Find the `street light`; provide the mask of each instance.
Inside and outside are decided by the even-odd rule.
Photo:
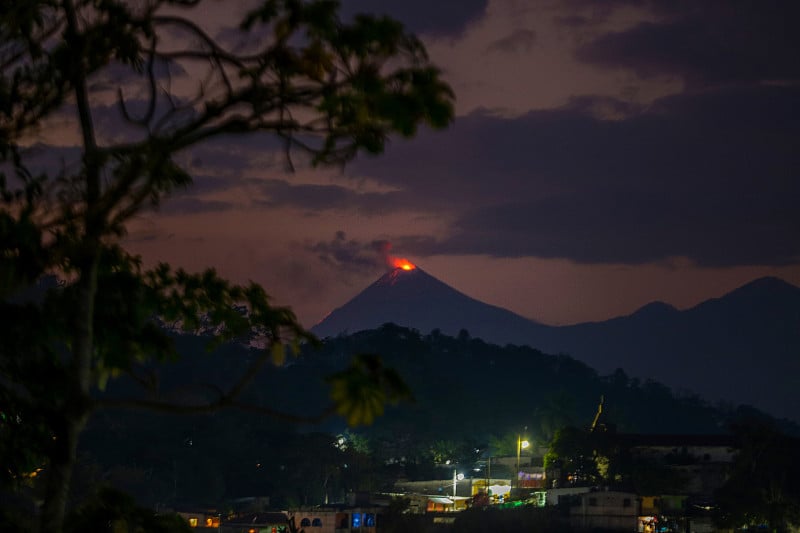
[[[521,434],[518,434],[517,451],[516,472],[517,488],[519,488],[520,463],[520,455],[522,449],[527,449],[530,445],[529,441],[522,439]]]
[[[455,469],[454,468],[453,481],[453,498],[457,497],[456,496],[457,490],[457,482],[464,479],[464,474],[457,474],[457,470]]]

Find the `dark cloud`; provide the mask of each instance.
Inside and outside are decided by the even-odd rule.
[[[176,155],[176,159],[192,166],[194,172],[223,175],[245,175],[250,168],[256,164],[261,171],[268,167],[283,172],[288,168],[284,142],[271,132],[253,132],[246,135],[223,135],[193,145]],[[144,139],[148,133],[147,129],[126,119],[117,103],[104,105],[98,104],[93,106],[92,113],[95,128],[98,136],[106,142],[134,142]],[[157,102],[152,123],[156,123],[169,115],[169,120],[165,119],[161,125],[165,131],[180,125],[195,117],[195,110],[188,108],[173,112],[173,104],[161,96]],[[149,103],[146,99],[132,98],[126,100],[126,108],[129,114],[134,120],[145,116]],[[77,115],[75,104],[68,104],[59,109],[59,116],[65,120],[73,120]],[[298,163],[306,161],[305,155],[301,153],[293,153],[292,156]],[[186,102],[178,98],[173,99],[179,105]]]
[[[343,18],[348,18],[357,13],[369,13],[381,15],[388,15],[400,21],[410,30],[414,33],[456,36],[462,33],[468,25],[474,22],[485,13],[488,0],[442,0],[438,1],[416,0],[387,0],[379,3],[374,0],[342,0],[342,12]]]
[[[192,184],[184,191],[179,191],[175,196],[190,194],[194,196],[201,196],[229,189],[238,184],[229,177],[222,177],[215,175],[194,174],[192,175]]]
[[[650,4],[658,19],[654,22],[644,22],[628,30],[603,35],[577,48],[576,55],[579,60],[599,65],[632,69],[643,77],[664,74],[678,75],[695,84],[771,80],[797,80],[800,73],[800,34],[791,26],[800,16],[800,3],[793,0],[780,0],[765,2],[758,0],[710,0],[701,2],[687,1],[657,0]]]
[[[568,28],[579,29],[604,23],[613,14],[619,9],[634,6],[642,6],[646,0],[562,0],[554,5],[561,14],[555,15],[552,19],[556,25]]]
[[[265,197],[257,203],[269,207],[291,207],[309,210],[347,210],[368,215],[376,215],[401,210],[407,210],[413,206],[413,199],[406,193],[401,191],[389,192],[362,192],[338,185],[301,184],[295,185],[286,180],[274,179],[266,180],[250,180],[249,183],[257,185]]]
[[[446,252],[443,248],[442,242],[434,237],[427,235],[401,235],[392,237],[392,242],[396,244],[397,249],[403,250],[410,255],[412,254],[418,256],[425,257]]]
[[[22,160],[27,166],[32,174],[39,174],[43,173],[50,176],[69,175],[79,170],[81,158],[81,151],[78,147],[64,146],[58,146],[41,143],[36,143],[22,150],[21,154]]]
[[[355,194],[343,187],[332,185],[314,185],[310,184],[300,185],[293,185],[286,180],[270,179],[258,182],[260,188],[265,196],[263,204],[270,207],[287,206],[313,210],[342,209],[352,206],[356,198]]]
[[[410,31],[416,34],[425,34],[437,36],[459,36],[471,24],[475,22],[485,14],[488,0],[443,0],[432,2],[420,0],[341,0],[340,18],[347,23],[357,14],[370,14],[378,16],[388,16],[401,22]],[[269,42],[273,36],[272,29],[265,26],[259,26],[245,34],[237,28],[224,28],[216,33],[215,37],[220,44],[230,50],[239,53],[255,50]]]
[[[526,52],[530,51],[535,44],[537,39],[536,34],[533,30],[520,29],[507,36],[494,41],[487,46],[487,52],[515,53]]]
[[[189,161],[194,169],[201,169],[205,174],[215,172],[222,175],[244,176],[255,165],[261,170],[272,170],[283,172],[287,169],[287,162],[284,143],[272,133],[262,132],[255,132],[244,135],[224,135],[216,138],[211,142],[204,142],[194,146],[187,152]]]
[[[588,17],[580,15],[566,15],[564,16],[556,16],[552,18],[555,25],[571,28],[582,28],[591,25],[593,21]]]
[[[402,249],[417,255],[436,253],[476,253],[504,256],[564,257],[584,262],[643,262],[684,255],[704,265],[785,264],[800,259],[800,211],[795,207],[800,194],[800,109],[800,88],[780,86],[752,86],[684,94],[662,99],[643,111],[618,103],[624,118],[606,121],[595,112],[598,105],[615,107],[606,99],[581,98],[561,110],[533,112],[513,120],[477,113],[459,120],[447,135],[425,134],[415,141],[394,145],[380,162],[360,161],[359,170],[394,185],[401,183],[420,198],[437,198],[443,206],[454,206],[461,212],[448,237],[434,242],[424,239],[410,240]],[[414,161],[417,172],[401,171],[403,162]]]
[[[791,242],[800,227],[796,221],[788,225],[772,207],[757,206],[762,223],[736,222],[737,213],[746,212],[750,198],[737,192],[723,195],[714,205],[683,200],[675,195],[667,199],[657,198],[652,194],[637,192],[625,195],[623,191],[609,192],[591,198],[586,195],[572,194],[545,202],[517,203],[478,209],[459,220],[452,235],[440,243],[442,249],[458,253],[482,253],[498,256],[566,257],[579,262],[590,263],[604,262],[632,264],[662,260],[672,256],[688,256],[702,265],[720,266],[763,263],[765,258],[776,264],[790,264],[800,259],[800,249]],[[490,226],[480,221],[493,220]]]
[[[606,10],[629,6],[639,6],[645,4],[646,0],[562,0],[562,5],[566,6],[570,8],[590,7],[594,9],[601,9]]]
[[[158,212],[169,215],[195,214],[230,211],[238,206],[233,203],[224,201],[203,199],[192,196],[176,196],[166,200],[157,208]]]
[[[564,109],[585,114],[588,116],[606,119],[628,118],[644,112],[643,106],[629,101],[623,101],[612,97],[602,96],[580,95],[571,97]]]
[[[388,255],[392,245],[386,240],[375,240],[368,243],[353,239],[348,239],[344,231],[337,231],[333,239],[329,241],[322,241],[314,243],[306,243],[305,250],[314,254],[322,263],[339,271],[358,274],[371,274],[377,272],[386,267]]]
[[[202,197],[217,192],[227,190],[242,182],[230,177],[194,173],[192,177],[192,183],[185,189],[179,188],[172,192],[159,208],[160,212],[170,214],[196,213],[231,210],[236,205],[226,202],[209,199]],[[53,178],[60,175],[73,175],[80,170],[81,149],[77,146],[73,147],[56,146],[45,144],[35,144],[22,151],[23,160],[29,163],[29,170],[35,175],[42,173]],[[13,178],[8,181],[12,187],[16,187],[17,183]],[[9,177],[13,177],[13,173],[8,169]]]
[[[242,203],[236,203],[214,199],[214,194],[231,189],[242,183],[230,177],[223,177],[194,174],[192,178],[192,183],[185,188],[180,188],[171,192],[158,209],[161,213],[172,214],[187,214],[228,211],[236,208],[245,207]]]

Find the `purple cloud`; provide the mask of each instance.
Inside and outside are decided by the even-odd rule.
[[[380,2],[373,0],[342,0],[342,16],[346,19],[357,13],[370,13],[380,15],[387,15],[398,20],[414,33],[455,36],[461,34],[468,25],[475,21],[485,13],[488,0],[456,0],[431,2],[423,0],[387,0]]]
[[[387,255],[392,246],[387,240],[376,240],[365,242],[354,239],[348,239],[344,231],[336,231],[333,240],[307,243],[303,246],[305,250],[312,253],[324,264],[338,271],[359,274],[370,274],[375,273],[385,268]]]
[[[800,135],[800,89],[791,86],[736,87],[678,95],[659,100],[646,109],[625,108],[626,117],[618,120],[605,120],[592,113],[592,98],[583,98],[560,110],[533,112],[518,118],[501,118],[479,112],[459,120],[448,135],[427,134],[411,142],[395,145],[381,161],[361,160],[357,170],[392,185],[402,185],[419,198],[434,199],[460,213],[446,238],[410,241],[407,253],[474,253],[501,256],[563,257],[586,263],[599,262],[639,263],[684,255],[704,265],[787,264],[800,259],[800,211],[794,207],[800,195],[800,154],[796,149]],[[402,162],[413,161],[417,171],[408,173]]]
[[[607,67],[629,68],[644,77],[662,74],[680,75],[693,84],[771,80],[797,80],[800,73],[800,63],[796,60],[800,52],[800,34],[792,29],[789,22],[800,18],[800,4],[791,0],[764,2],[756,0],[713,0],[701,2],[676,2],[661,0],[650,3],[659,20],[652,22],[643,22],[628,30],[602,35],[578,48],[575,56],[582,61]]]

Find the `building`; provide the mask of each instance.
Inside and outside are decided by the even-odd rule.
[[[640,505],[637,494],[626,492],[600,490],[569,495],[569,500],[564,502],[568,507],[569,523],[574,527],[584,529],[594,529],[625,530],[633,532],[638,530]]]
[[[249,513],[228,519],[223,521],[219,529],[219,533],[288,533],[291,531],[289,523],[289,518],[285,512],[259,512],[257,513]]]
[[[415,481],[400,481],[394,484],[395,495],[407,498],[411,501],[411,510],[418,513],[462,511],[470,506],[476,496],[482,493],[491,495],[492,502],[502,501],[510,494],[511,484],[511,479],[456,478],[457,479]]]
[[[190,527],[202,529],[212,529],[216,530],[220,526],[221,516],[219,512],[204,510],[180,510],[175,512],[187,521]]]
[[[632,454],[645,458],[679,473],[687,482],[682,492],[697,499],[710,499],[715,491],[725,483],[737,450],[733,435],[661,435],[617,434],[620,444],[629,448]]]
[[[277,512],[250,513],[231,518],[223,521],[219,529],[219,533],[288,533],[293,530],[301,529],[308,533],[376,533],[382,507],[350,507],[324,506]]]
[[[324,507],[294,510],[286,512],[289,519],[300,529],[304,529],[306,533],[349,533],[355,531],[362,533],[376,533],[380,515],[383,509],[378,507],[329,507]]]

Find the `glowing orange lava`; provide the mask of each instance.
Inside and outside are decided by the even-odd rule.
[[[394,258],[392,263],[395,268],[399,268],[403,270],[409,271],[414,269],[417,267],[412,263],[404,258]]]

